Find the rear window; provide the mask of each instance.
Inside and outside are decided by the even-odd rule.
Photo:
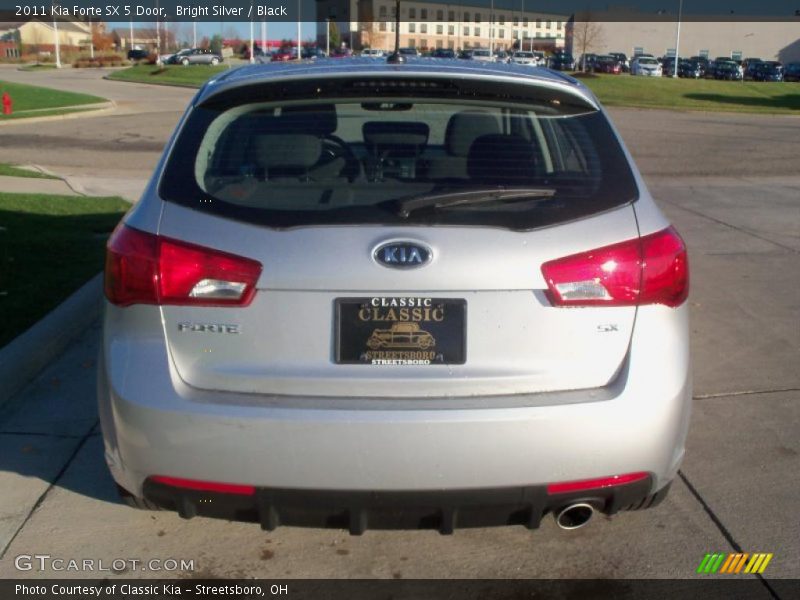
[[[637,191],[628,162],[604,115],[573,95],[525,86],[525,99],[513,88],[498,89],[497,96],[476,90],[448,89],[446,84],[415,85],[416,90],[394,91],[389,82],[381,82],[382,90],[363,90],[359,82],[344,84],[336,95],[306,100],[302,92],[276,102],[274,88],[250,86],[221,96],[191,110],[173,148],[161,179],[160,194],[164,200],[226,217],[277,228],[330,224],[453,225],[497,226],[512,229],[530,229],[587,216],[636,200]]]

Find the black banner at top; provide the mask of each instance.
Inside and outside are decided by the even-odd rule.
[[[395,21],[396,0],[69,0],[0,0],[0,22],[10,23],[34,20],[86,20],[118,22],[125,21],[152,23],[156,21],[187,22],[245,22],[249,21],[288,22],[323,22],[327,20],[358,23]],[[517,16],[518,20],[550,17],[557,21],[584,20],[603,22],[638,21],[642,22],[663,21],[684,21],[764,21],[797,22],[800,28],[800,0],[622,0],[611,2],[605,0],[484,0],[400,0],[400,22],[464,22],[501,25]]]

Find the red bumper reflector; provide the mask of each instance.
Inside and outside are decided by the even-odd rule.
[[[163,476],[153,476],[148,479],[154,482],[174,487],[202,491],[242,495],[255,495],[255,486],[210,482],[185,479]]]
[[[627,484],[648,478],[649,474],[645,472],[632,473],[601,478],[566,482],[548,484],[546,492],[550,495],[597,489]]]

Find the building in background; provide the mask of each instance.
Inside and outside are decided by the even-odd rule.
[[[22,54],[33,53],[46,54],[55,51],[55,31],[52,21],[32,20],[24,23],[16,22],[0,23],[0,38],[9,40],[13,37],[21,46]],[[92,26],[89,22],[73,20],[58,20],[58,38],[61,49],[65,51],[83,51],[88,50],[92,41]],[[94,23],[95,32],[104,28],[104,23]]]
[[[422,50],[440,48],[458,49],[479,48],[509,49],[521,47],[553,51],[564,47],[566,42],[566,27],[569,15],[550,14],[524,8],[526,3],[520,1],[517,9],[495,8],[493,12],[486,1],[478,1],[474,3],[414,2],[403,0],[400,10],[400,46],[414,47]],[[392,0],[318,0],[317,5],[318,39],[321,45],[325,44],[327,20],[335,22],[342,40],[355,51],[366,47],[385,50],[392,50],[395,43],[396,3]],[[528,0],[529,9],[535,6],[535,0]]]
[[[131,41],[131,30],[128,28],[114,28],[111,33],[115,48],[119,51],[127,52],[132,49],[142,50],[155,51],[158,41],[157,33],[155,28],[134,28],[133,31],[132,44]]]
[[[718,17],[707,17],[708,20],[682,19],[679,52],[681,57],[706,56],[712,59],[723,56],[739,60],[750,58],[759,58],[763,60],[776,60],[787,63],[800,61],[800,17],[790,16],[781,21],[711,20]],[[612,52],[623,52],[630,56],[646,53],[656,56],[675,56],[677,14],[646,15],[637,11],[618,11],[577,13],[569,26],[568,47],[575,55],[580,54],[582,50],[576,47],[577,37],[573,35],[573,31],[589,26],[597,31],[596,41],[585,51],[601,54]]]

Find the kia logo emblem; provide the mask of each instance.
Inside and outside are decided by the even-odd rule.
[[[428,263],[432,257],[432,252],[430,248],[424,245],[418,243],[403,241],[395,241],[381,244],[375,250],[373,254],[376,261],[383,266],[395,268],[410,268],[422,266]]]

